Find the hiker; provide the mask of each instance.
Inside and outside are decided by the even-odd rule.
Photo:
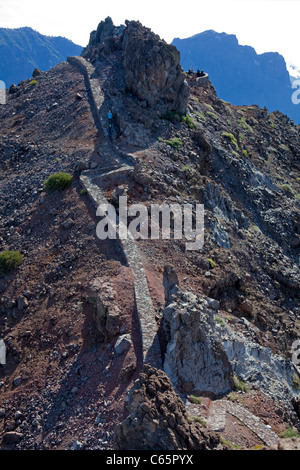
[[[113,116],[111,110],[109,110],[108,114],[107,118],[108,116],[108,135],[111,140],[112,138],[112,132]]]
[[[111,141],[112,139],[112,124],[110,121],[108,124],[108,135],[110,139]]]

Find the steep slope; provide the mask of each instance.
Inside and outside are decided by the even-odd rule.
[[[43,35],[28,27],[14,29],[0,28],[0,57],[1,61],[0,70],[0,79],[5,82],[7,89],[12,83],[17,84],[21,81],[31,77],[33,70],[36,68],[46,71],[57,64],[65,60],[68,55],[76,55],[81,53],[82,47],[74,44],[72,41],[62,37],[52,37]]]
[[[284,58],[279,54],[274,52],[259,54],[252,47],[239,45],[236,35],[230,35],[209,30],[186,39],[174,38],[173,43],[181,53],[181,62],[184,69],[205,70],[209,75],[219,97],[236,105],[249,105],[256,104],[262,107],[266,106],[270,112],[278,110],[287,115],[299,124],[300,112],[297,106],[292,103],[291,99],[293,92]]]
[[[124,449],[137,444],[137,433],[144,437],[137,445],[155,447],[157,426],[167,448],[228,448],[230,444],[250,449],[256,446],[277,447],[280,433],[291,427],[299,431],[299,371],[292,361],[293,341],[299,337],[299,151],[299,128],[281,113],[271,113],[256,106],[235,106],[219,99],[210,80],[184,75],[178,61],[178,52],[138,22],[126,22],[125,28],[108,28],[110,36],[101,33],[110,23],[108,18],[97,27],[102,43],[90,43],[83,56],[70,59],[38,77],[36,86],[27,79],[7,95],[7,104],[1,107],[1,191],[0,250],[20,250],[25,260],[17,270],[0,276],[0,331],[7,348],[7,364],[0,367],[0,429],[3,448],[30,449],[113,449],[116,444]],[[120,240],[98,239],[96,230],[99,220],[92,202],[107,201],[119,210],[119,195],[127,195],[128,204],[143,204],[151,212],[151,204],[205,204],[205,234],[203,249],[186,251],[186,239],[139,239],[121,244]],[[72,185],[63,192],[45,193],[43,185],[46,178],[59,170],[73,174]],[[153,367],[143,353],[144,342],[159,338],[162,372]],[[151,318],[147,317],[148,298],[139,289],[139,275],[148,282],[147,293],[151,294]],[[107,136],[107,110],[113,111],[114,130],[112,141]],[[131,395],[134,407],[127,409],[127,394],[137,378],[138,393]],[[131,243],[137,249],[135,270],[127,259]],[[126,60],[136,49],[144,53],[130,61]],[[150,55],[157,67],[147,66]],[[143,417],[141,424],[133,419]]]

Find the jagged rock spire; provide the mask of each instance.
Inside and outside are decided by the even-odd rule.
[[[180,62],[180,54],[176,47],[168,44],[148,28],[144,27],[139,21],[126,21],[124,25],[116,27],[109,16],[101,22],[96,30],[91,33],[89,44],[82,54],[86,58],[95,61],[105,59],[117,51],[121,52],[120,61],[123,67],[125,80],[128,89],[149,106],[154,106],[159,103],[167,104],[170,109],[184,114],[187,109],[187,104],[190,90],[185,78]]]

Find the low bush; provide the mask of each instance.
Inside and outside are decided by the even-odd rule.
[[[44,186],[45,190],[48,192],[63,190],[70,186],[72,180],[72,176],[70,174],[61,172],[60,173],[56,173],[52,175],[45,181]]]
[[[0,272],[3,273],[8,273],[12,271],[22,264],[23,260],[23,255],[18,251],[4,251],[0,253]]]

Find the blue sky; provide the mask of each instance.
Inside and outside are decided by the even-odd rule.
[[[300,8],[300,0],[153,0],[149,1],[133,0],[50,0],[0,0],[0,27],[13,27],[29,26],[44,34],[55,36],[59,35],[67,37],[76,43],[85,46],[88,42],[90,32],[95,29],[100,21],[110,15],[116,25],[123,24],[126,19],[140,21],[168,42],[172,41],[174,37],[188,37],[209,29],[236,35],[240,44],[253,46],[258,53],[274,51],[281,53],[284,57],[288,65],[293,64],[300,70],[299,28]]]

